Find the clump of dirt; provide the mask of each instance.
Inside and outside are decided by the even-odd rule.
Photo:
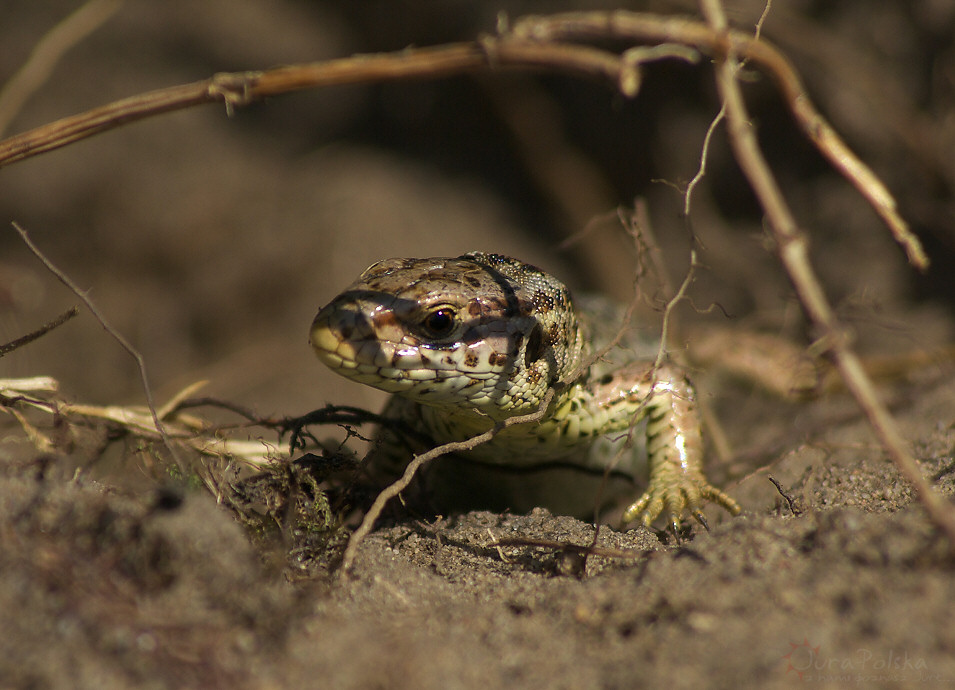
[[[245,683],[251,669],[285,646],[299,595],[267,568],[241,528],[205,495],[158,491],[139,496],[124,496],[105,486],[57,476],[55,457],[18,472],[6,470],[0,478],[0,524],[4,525],[0,558],[0,608],[4,631],[0,639],[0,675],[4,687],[33,688],[82,687],[203,687]]]

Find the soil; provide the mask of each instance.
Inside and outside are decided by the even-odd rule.
[[[935,687],[955,683],[955,573],[952,546],[931,523],[848,394],[838,388],[796,403],[701,367],[692,373],[734,451],[725,462],[711,448],[708,475],[745,507],[738,519],[708,509],[709,531],[694,523],[682,534],[591,523],[537,509],[525,514],[476,511],[429,517],[396,506],[364,541],[350,575],[335,569],[347,534],[337,528],[341,504],[327,504],[305,459],[258,478],[231,477],[249,501],[209,484],[199,456],[186,473],[161,450],[106,425],[27,417],[52,443],[39,450],[11,414],[0,415],[0,688],[326,688]],[[6,168],[0,174],[0,219],[19,222],[141,352],[160,404],[191,382],[208,380],[204,394],[251,408],[260,417],[296,417],[330,402],[379,410],[382,397],[324,371],[305,343],[312,315],[371,262],[389,256],[455,255],[470,250],[506,252],[543,266],[578,289],[630,298],[635,253],[613,209],[645,205],[670,272],[682,277],[689,247],[678,186],[693,177],[707,125],[718,108],[708,66],[649,66],[637,101],[627,103],[605,85],[564,77],[507,73],[300,93],[228,114],[212,107],[159,116]],[[804,143],[768,82],[754,77],[746,89],[761,141],[813,245],[813,262],[866,361],[929,352],[879,380],[879,390],[925,475],[946,498],[955,494],[955,366],[943,349],[953,338],[955,131],[952,127],[955,11],[944,2],[774,4],[764,32],[789,53],[826,115],[884,180],[930,251],[932,270],[917,275],[863,200]],[[491,29],[502,6],[513,16],[553,9],[553,3],[517,2],[424,10],[416,3],[371,4],[359,13],[348,2],[271,3],[267,12],[250,0],[125,4],[104,26],[72,48],[12,123],[13,133],[129,95],[232,71],[472,38]],[[770,332],[807,346],[815,336],[798,309],[725,138],[718,131],[691,216],[703,264],[681,314],[681,333],[715,326]],[[86,312],[0,361],[0,378],[54,375],[61,399],[92,404],[142,404],[136,365]],[[0,234],[0,343],[22,336],[78,301],[25,250],[13,230]],[[8,78],[72,2],[18,2],[0,25],[0,81]],[[661,290],[643,279],[640,326],[658,328]],[[753,26],[760,3],[726,2],[738,26]],[[692,12],[693,2],[643,2],[641,11]],[[252,426],[223,432],[278,441],[275,431]],[[595,219],[587,234],[567,251],[557,245]],[[235,422],[230,412],[198,409],[211,420]]]

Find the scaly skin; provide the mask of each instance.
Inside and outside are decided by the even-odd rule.
[[[483,462],[522,465],[563,459],[591,467],[609,467],[616,459],[607,435],[621,436],[643,418],[647,418],[646,434],[650,481],[646,492],[624,512],[626,523],[641,519],[647,526],[664,513],[675,530],[688,512],[702,522],[702,504],[713,500],[735,515],[741,510],[734,500],[707,482],[702,470],[703,444],[693,388],[680,369],[667,362],[655,370],[651,360],[637,359],[611,369],[602,360],[591,364],[590,352],[599,351],[601,343],[592,343],[586,327],[579,322],[569,290],[555,278],[521,261],[493,254],[472,253],[457,258],[391,259],[372,265],[350,287],[319,312],[312,325],[310,342],[321,360],[338,374],[394,394],[386,412],[439,444],[467,439],[488,429],[498,420],[538,411],[549,387],[557,392],[540,422],[509,426],[492,439],[468,452],[469,457]],[[405,463],[412,458],[407,450],[391,448]]]

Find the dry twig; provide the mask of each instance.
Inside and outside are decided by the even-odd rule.
[[[717,57],[717,83],[726,111],[731,144],[736,158],[763,208],[776,242],[780,259],[789,274],[803,307],[820,332],[846,385],[868,418],[874,430],[904,476],[916,489],[924,506],[935,523],[944,530],[951,544],[955,545],[955,511],[947,501],[933,490],[909,452],[891,416],[879,401],[872,382],[866,374],[858,357],[853,351],[810,265],[808,257],[808,237],[799,228],[772,173],[759,148],[737,80],[738,57],[732,41],[724,41],[726,52]],[[729,30],[720,0],[700,0],[703,12],[715,32],[728,35]]]
[[[525,18],[515,23],[512,34],[517,38],[542,41],[591,40],[614,38],[643,42],[684,44],[711,55],[719,56],[731,53],[764,70],[772,76],[796,121],[805,135],[836,170],[843,174],[869,202],[889,228],[897,242],[904,248],[911,264],[924,271],[929,262],[920,243],[898,212],[895,199],[874,172],[855,155],[813,105],[795,69],[786,57],[769,43],[748,33],[726,29],[720,31],[687,17],[666,17],[650,14],[616,11],[571,13]]]
[[[528,41],[487,41],[453,44],[437,47],[347,58],[278,68],[270,70],[218,74],[209,79],[140,94],[33,129],[0,142],[0,167],[58,148],[119,126],[157,115],[209,103],[224,103],[228,111],[268,97],[310,88],[414,78],[435,78],[496,67],[519,66],[524,68],[555,69],[588,76],[608,78],[618,84],[627,71],[616,54],[585,46],[544,44]]]
[[[470,450],[490,440],[506,428],[517,424],[532,423],[540,420],[546,412],[556,393],[555,388],[550,388],[544,397],[539,408],[534,412],[509,418],[496,423],[487,431],[463,441],[449,442],[433,448],[426,452],[415,456],[407,466],[402,476],[379,493],[369,510],[364,516],[360,525],[351,536],[343,556],[341,572],[346,575],[351,571],[360,544],[371,530],[381,514],[388,501],[395,497],[409,485],[420,467],[436,458],[447,454]]]
[[[11,224],[29,249],[53,275],[79,298],[108,333],[133,357],[137,364],[148,407],[152,420],[166,447],[174,459],[181,465],[181,461],[157,413],[150,384],[148,378],[144,359],[139,351],[132,346],[121,333],[110,325],[85,291],[81,290],[70,278],[67,274],[52,263],[31,240],[25,230],[15,222]]]
[[[34,341],[63,324],[77,315],[78,311],[76,307],[72,307],[51,321],[45,324],[38,329],[7,343],[0,345],[0,357],[1,357],[29,343]]]
[[[621,549],[596,546],[596,534],[588,545],[581,545],[554,540],[524,537],[506,538],[497,539],[491,543],[490,547],[499,549],[503,547],[530,547],[548,549],[558,552],[566,552],[578,554],[584,557],[595,556],[611,559],[638,560],[647,556],[652,551],[633,549]]]
[[[143,118],[206,103],[223,102],[228,111],[267,97],[308,88],[411,78],[432,78],[502,67],[557,70],[584,76],[609,78],[626,97],[635,96],[639,87],[639,66],[627,56],[562,41],[621,39],[642,43],[686,46],[715,56],[731,51],[772,75],[797,122],[811,143],[854,185],[880,215],[915,266],[923,271],[929,263],[920,243],[897,212],[895,199],[872,171],[848,147],[811,103],[798,75],[785,56],[767,42],[744,32],[716,30],[689,17],[672,17],[619,11],[570,13],[520,19],[501,37],[424,49],[354,57],[262,71],[220,74],[199,82],[145,93],[51,123],[0,142],[0,167]],[[686,58],[685,51],[666,50],[664,56]]]

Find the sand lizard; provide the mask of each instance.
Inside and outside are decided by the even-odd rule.
[[[488,429],[497,420],[536,411],[549,387],[557,392],[540,422],[509,426],[487,443],[470,450],[466,456],[483,462],[516,465],[563,459],[583,466],[602,468],[612,462],[621,439],[640,418],[646,418],[646,451],[649,468],[649,487],[623,514],[625,523],[641,519],[647,526],[664,513],[675,530],[688,513],[703,522],[701,507],[707,501],[714,501],[735,515],[741,510],[733,499],[709,483],[702,472],[703,442],[693,387],[679,367],[667,362],[655,368],[653,358],[631,352],[622,366],[591,357],[606,338],[606,324],[587,324],[587,313],[577,314],[570,291],[558,280],[537,268],[506,256],[474,252],[455,258],[391,259],[372,264],[350,287],[319,311],[312,324],[310,341],[319,358],[338,374],[393,394],[385,415],[397,418],[437,444],[469,438]]]

